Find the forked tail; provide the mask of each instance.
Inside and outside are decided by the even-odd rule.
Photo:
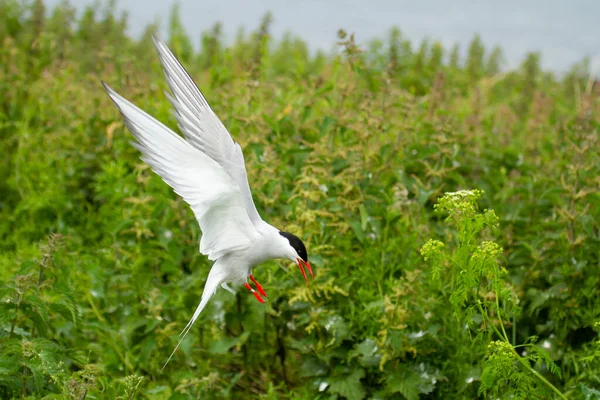
[[[181,338],[178,342],[175,348],[163,366],[161,372],[166,366],[177,350],[198,317],[207,304],[209,300],[215,293],[218,287],[224,280],[217,262],[216,262],[210,270],[201,298],[201,300],[191,319],[180,334]]]

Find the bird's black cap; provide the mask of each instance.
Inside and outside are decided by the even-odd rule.
[[[303,242],[296,236],[288,232],[280,231],[279,234],[287,239],[292,247],[295,249],[298,255],[303,261],[308,262],[308,257],[306,248]]]

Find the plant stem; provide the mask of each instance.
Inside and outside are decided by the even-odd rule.
[[[43,275],[43,270],[47,261],[47,260],[49,257],[48,255],[44,255],[42,262],[40,264],[38,279],[37,286],[39,290],[39,288],[41,284]]]
[[[88,292],[87,294],[86,292],[86,297],[94,313],[100,322],[104,323],[107,321],[102,317],[101,313],[98,308],[93,299],[92,295]]]
[[[27,370],[25,366],[23,368],[23,397],[26,397],[27,395],[27,382],[26,380]]]
[[[554,393],[558,395],[561,399],[568,400],[568,398],[561,392],[551,383],[540,374],[532,368],[526,360],[522,357],[513,349],[512,349],[521,364],[531,373],[535,376],[554,392]]]
[[[15,313],[15,318],[14,318],[12,323],[11,328],[9,335],[9,339],[12,338],[12,337],[16,323],[21,302],[21,294],[19,293],[18,295]]]
[[[45,268],[48,261],[52,256],[52,254],[55,248],[55,244],[54,239],[56,238],[52,235],[51,234],[49,241],[48,249],[46,253],[43,256],[42,262],[40,264],[40,268],[38,278],[37,286],[39,290],[39,288],[41,284],[43,275],[43,269]]]
[[[498,293],[496,291],[495,293],[495,298],[496,310],[502,331],[504,338],[506,342],[512,345],[510,342],[506,333],[502,319],[501,311],[499,305]]]
[[[480,301],[478,301],[477,304],[478,307],[482,316],[485,320],[489,326],[491,326],[493,331],[499,336],[501,340],[505,340],[504,336],[502,334],[495,326],[487,314],[487,313],[483,308]]]

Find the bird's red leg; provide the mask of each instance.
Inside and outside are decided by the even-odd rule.
[[[308,284],[308,281],[306,273],[302,265],[302,261],[299,259],[297,259],[297,264],[299,267],[301,271],[306,283]]]
[[[264,303],[265,302],[255,290],[254,290],[246,281],[245,286],[254,296],[260,303]]]
[[[248,277],[250,277],[251,281],[255,284],[258,291],[262,296],[267,297],[267,295],[263,288],[262,287],[255,279],[252,274]]]

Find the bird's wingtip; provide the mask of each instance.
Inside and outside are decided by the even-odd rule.
[[[108,84],[106,81],[102,80],[101,81],[101,82],[106,92],[112,97],[115,92]]]
[[[103,86],[109,97],[113,102],[122,114],[123,113],[122,106],[128,102],[126,99],[125,99],[120,95],[113,89],[103,80],[101,80]]]
[[[155,34],[152,35],[152,40],[154,45],[156,49],[160,51],[162,47],[167,47],[164,41],[159,37]]]

